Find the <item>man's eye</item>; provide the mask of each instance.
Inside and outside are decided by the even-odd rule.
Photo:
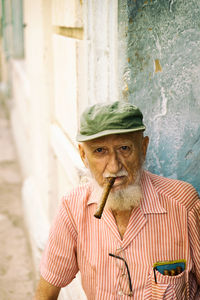
[[[130,150],[130,147],[126,146],[122,146],[121,149],[121,150],[126,151]]]
[[[103,148],[98,148],[94,151],[97,153],[102,153],[103,152]]]

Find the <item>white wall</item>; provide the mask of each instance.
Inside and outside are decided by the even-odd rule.
[[[77,150],[75,138],[81,111],[89,104],[102,101],[112,101],[118,98],[117,33],[117,1],[99,0],[95,1],[91,0],[83,1],[73,0],[34,0],[24,0],[25,46],[25,60],[12,60],[12,76],[13,90],[11,119],[13,131],[24,176],[24,183],[22,193],[27,224],[31,239],[36,268],[38,271],[38,264],[48,235],[49,227],[57,209],[61,196],[74,186],[79,184],[82,174],[82,164]],[[62,290],[60,299],[85,299],[80,283],[80,274],[72,285]]]

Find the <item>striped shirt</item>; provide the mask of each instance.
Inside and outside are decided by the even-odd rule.
[[[197,192],[190,184],[181,181],[160,177],[144,170],[141,180],[143,197],[140,207],[133,210],[123,239],[121,239],[114,217],[110,210],[104,210],[101,220],[93,216],[96,209],[97,200],[90,183],[75,189],[67,196],[63,198],[61,207],[52,227],[48,243],[41,262],[41,275],[51,284],[60,287],[64,287],[72,281],[76,274],[80,269],[82,285],[88,300],[141,299],[149,300],[160,299],[170,300],[175,299],[200,299],[200,203]],[[165,276],[157,271],[153,272],[153,265],[157,262],[172,261],[186,259],[186,269],[180,274],[176,276]],[[129,283],[124,262],[119,259],[109,256],[109,252],[125,258],[129,269],[133,292],[132,297],[127,296],[129,289]],[[154,282],[156,274],[157,283]]]

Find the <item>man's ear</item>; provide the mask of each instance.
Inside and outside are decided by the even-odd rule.
[[[82,144],[78,144],[79,153],[82,160],[86,168],[88,168],[88,164],[86,155],[84,147]]]
[[[146,135],[143,139],[142,144],[142,148],[144,159],[145,159],[148,147],[149,141],[149,137],[147,136]]]

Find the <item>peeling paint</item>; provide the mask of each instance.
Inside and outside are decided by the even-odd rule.
[[[158,51],[161,58],[162,53],[162,49],[159,41],[158,36],[156,36],[156,46],[158,50]]]
[[[119,0],[119,8],[124,8],[119,13],[119,24],[125,23],[128,28],[127,36],[119,35],[120,44],[125,50],[126,57],[120,55],[119,60],[122,81],[121,88],[125,87],[124,82],[129,87],[121,92],[121,99],[138,105],[144,113],[144,120],[147,126],[146,134],[150,136],[150,144],[148,152],[146,165],[149,170],[158,174],[187,181],[193,184],[200,194],[200,191],[200,96],[200,27],[199,22],[200,6],[197,0],[183,1],[170,0],[164,1],[151,0],[147,4],[144,0],[130,1]],[[133,20],[128,23],[129,19]]]
[[[165,88],[161,87],[161,98],[162,100],[161,105],[161,109],[160,113],[156,114],[153,118],[152,121],[154,121],[159,118],[163,117],[167,115],[167,103],[168,101],[166,96],[165,95],[164,89]]]
[[[159,59],[155,59],[155,73],[160,72],[162,72],[162,67],[161,67]]]
[[[171,13],[172,11],[172,7],[174,3],[174,0],[169,0],[169,9]]]
[[[190,159],[192,157],[193,153],[193,152],[194,151],[190,150],[186,153],[185,158],[186,159]]]

